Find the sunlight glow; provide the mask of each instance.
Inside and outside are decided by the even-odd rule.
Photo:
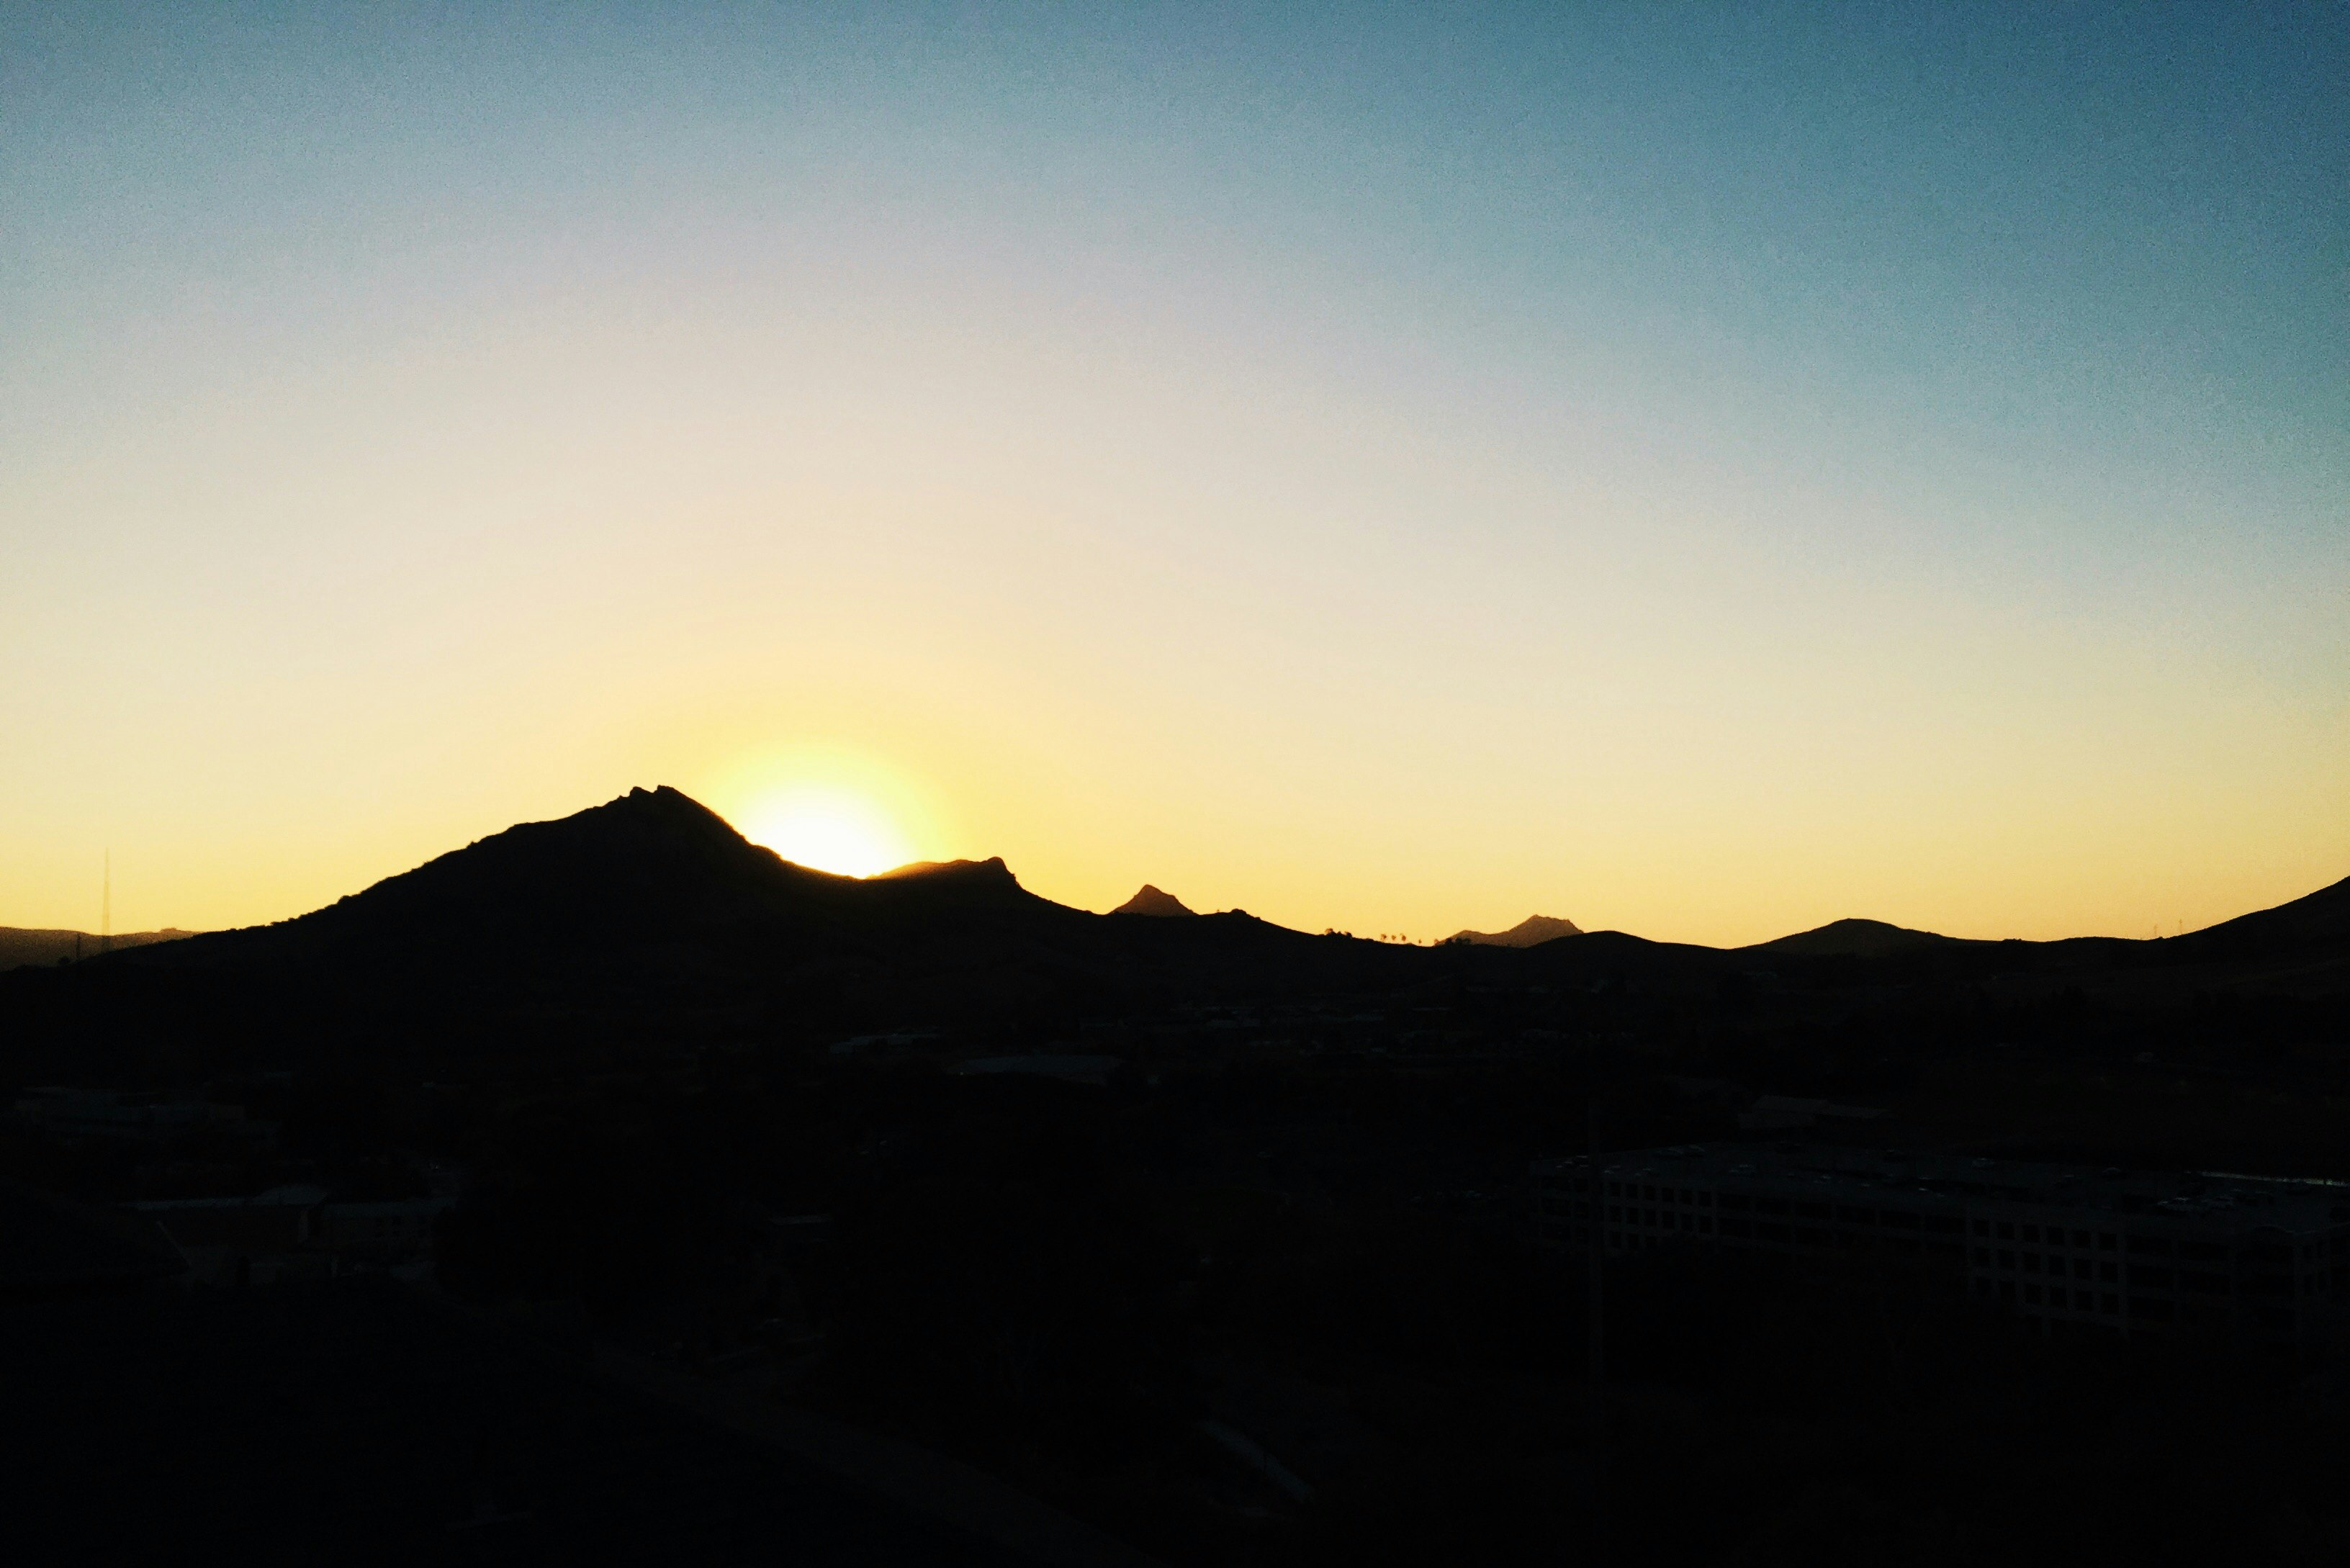
[[[907,863],[917,857],[905,835],[885,813],[863,796],[831,786],[809,785],[786,789],[763,800],[748,814],[743,835],[796,864],[837,874],[864,877]]]

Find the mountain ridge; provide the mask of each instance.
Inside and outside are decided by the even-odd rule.
[[[1026,890],[1001,858],[920,863],[863,880],[801,867],[746,840],[718,815],[673,788],[640,789],[561,819],[516,825],[289,920],[120,950],[91,962],[10,974],[15,997],[26,974],[62,982],[212,987],[221,1011],[280,1016],[461,1021],[477,1033],[496,1019],[731,1017],[883,1022],[1080,1006],[1108,1015],[1147,999],[1328,994],[1451,983],[1534,983],[1586,992],[1623,986],[1699,997],[1732,984],[1825,997],[1868,974],[1874,983],[2042,990],[2072,986],[2152,995],[2240,987],[2307,994],[2350,992],[2350,880],[2182,938],[1980,942],[1850,920],[1732,950],[1595,931],[1521,947],[1472,943],[1422,948],[1298,931],[1236,911],[1180,919],[1128,919],[1069,908]]]
[[[1528,948],[1562,938],[1586,934],[1570,919],[1534,914],[1505,931],[1491,933],[1464,929],[1447,939],[1450,943],[1512,948]]]

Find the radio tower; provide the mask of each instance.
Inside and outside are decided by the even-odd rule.
[[[110,919],[110,846],[105,852],[102,888],[101,919],[101,952],[111,952]]]

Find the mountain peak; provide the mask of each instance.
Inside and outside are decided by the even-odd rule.
[[[1131,899],[1109,912],[1115,915],[1133,915],[1155,917],[1189,917],[1197,914],[1178,898],[1152,885],[1145,884]]]
[[[1583,935],[1582,929],[1567,919],[1535,914],[1505,931],[1489,933],[1464,929],[1449,940],[1453,942],[1515,948],[1528,948],[1563,937]]]

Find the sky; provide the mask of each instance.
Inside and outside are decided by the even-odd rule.
[[[725,6],[38,7],[0,1],[0,924],[96,928],[109,856],[115,929],[282,919],[493,832],[666,783],[810,860],[1003,856],[1032,891],[1102,910],[1143,884],[1299,927],[1430,938],[1544,913],[1677,941],[1749,942],[1853,915],[1986,938],[2189,930],[2350,876],[2350,6]]]

